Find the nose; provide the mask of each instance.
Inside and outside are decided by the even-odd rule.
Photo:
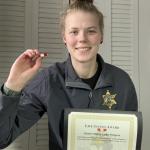
[[[87,40],[87,35],[85,31],[80,31],[79,38],[79,42],[86,42]]]

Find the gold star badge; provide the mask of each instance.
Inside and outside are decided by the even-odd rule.
[[[111,95],[108,89],[106,93],[106,94],[102,96],[104,100],[103,105],[106,105],[111,111],[112,106],[115,104],[117,104],[116,100],[115,99],[115,98],[117,94]]]

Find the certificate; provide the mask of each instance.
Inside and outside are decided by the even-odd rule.
[[[142,129],[140,129],[141,125],[141,114],[136,112],[118,112],[108,111],[110,112],[104,111],[96,111],[76,110],[76,111],[69,109],[64,115],[68,117],[65,120],[67,121],[66,126],[67,128],[65,129],[66,133],[66,137],[65,150],[140,150],[140,146],[141,146],[138,142],[142,143],[141,142],[141,136],[140,138],[138,137],[142,135],[141,134]]]

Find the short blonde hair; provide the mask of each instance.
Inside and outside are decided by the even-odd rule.
[[[92,13],[96,15],[97,15],[97,16],[99,20],[99,28],[101,32],[101,33],[103,37],[104,23],[103,14],[96,8],[97,7],[93,5],[93,0],[72,0],[74,1],[70,1],[70,3],[65,10],[61,13],[60,20],[60,28],[62,33],[64,33],[65,29],[65,21],[66,17],[69,13],[73,11],[77,11],[79,10]]]

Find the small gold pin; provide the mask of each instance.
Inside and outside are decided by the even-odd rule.
[[[104,100],[103,105],[106,105],[111,111],[111,109],[114,104],[117,104],[116,100],[115,99],[115,98],[117,94],[113,94],[111,95],[108,89],[105,95],[102,95],[102,96]]]

